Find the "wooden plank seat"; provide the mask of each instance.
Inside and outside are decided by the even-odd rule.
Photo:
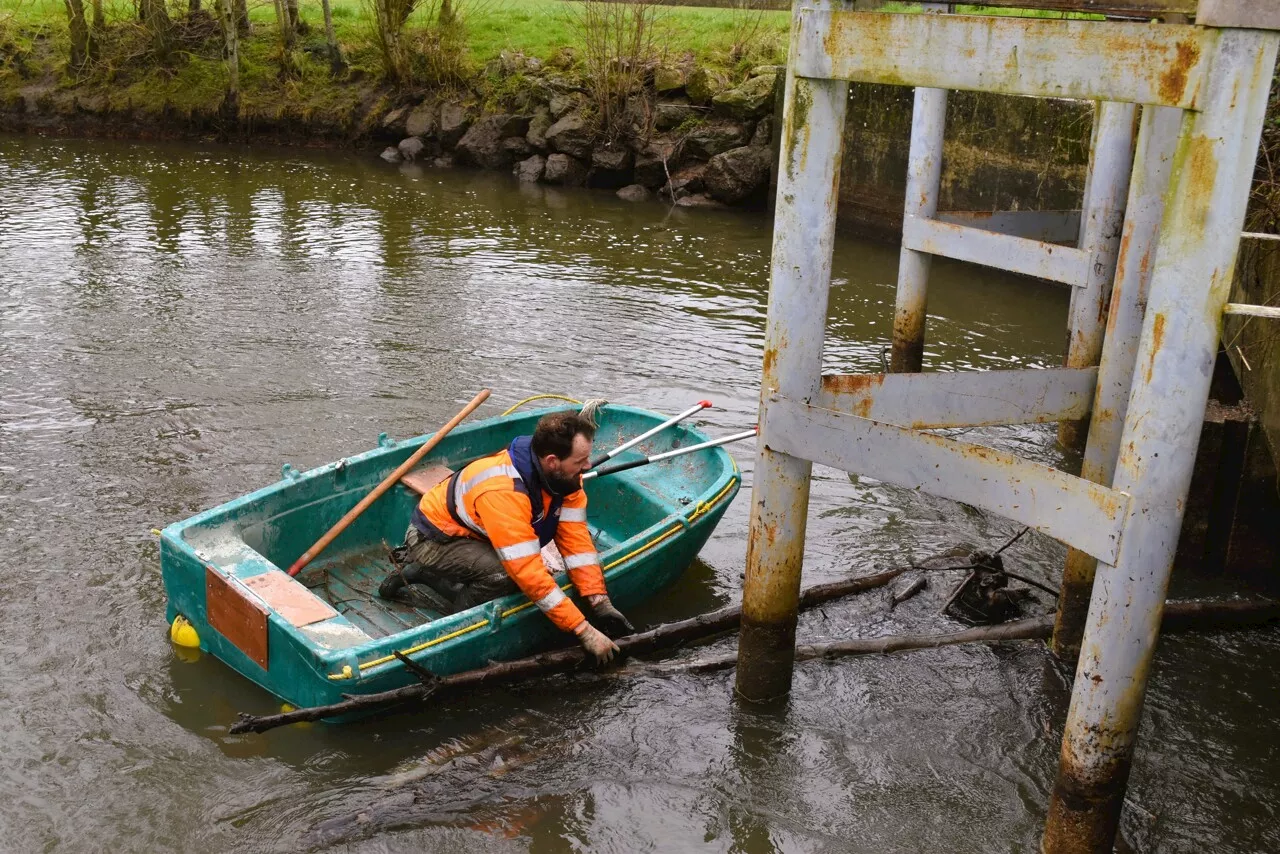
[[[450,477],[453,473],[452,469],[439,465],[430,465],[412,470],[400,478],[399,482],[412,491],[420,495],[424,494],[438,483]]]

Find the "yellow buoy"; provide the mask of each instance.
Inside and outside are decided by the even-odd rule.
[[[198,634],[192,624],[182,615],[177,615],[170,628],[170,639],[176,645],[183,648],[198,649],[200,645]]]
[[[297,708],[289,703],[286,702],[281,704],[281,713],[287,713],[295,710]],[[307,729],[311,728],[312,723],[308,721],[300,721],[292,724],[293,727]]]

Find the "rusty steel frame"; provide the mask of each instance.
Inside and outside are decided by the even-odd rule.
[[[1074,368],[1098,365],[1103,347],[1106,313],[1120,246],[1127,189],[1132,168],[1137,109],[1134,104],[1103,102],[1096,105],[1091,142],[1089,171],[1084,198],[1079,246],[1087,258],[1084,282],[1072,293],[1068,323],[1069,340],[1064,366]],[[1068,451],[1083,453],[1087,435],[1087,421],[1063,421],[1059,428],[1059,441]]]
[[[760,439],[753,492],[736,689],[746,700],[766,700],[789,691],[812,460],[993,509],[1099,558],[1043,845],[1047,853],[1112,850],[1152,655],[1189,483],[1280,33],[1187,25],[836,11],[829,0],[799,1],[793,12],[760,406]],[[1080,366],[1080,355],[1039,385],[1047,396],[1023,408],[1001,395],[1029,378],[948,376],[820,377],[848,80],[916,86],[926,134],[912,152],[913,187],[926,191],[908,203],[907,220],[930,221],[929,235],[940,233],[933,165],[924,156],[942,123],[941,101],[926,90],[966,89],[1045,97],[1087,98],[1100,103],[1078,247],[1090,260],[1084,284],[1073,278],[1072,327],[1088,338],[1078,350],[1102,361],[1097,370]],[[1083,414],[1087,375],[1094,386],[1092,404],[1097,413],[1083,478],[913,428],[995,417],[1012,420]],[[1253,0],[1203,0],[1211,19],[1237,26],[1273,26]],[[905,302],[924,319],[925,275],[908,274]],[[1145,109],[1132,185],[1125,138],[1132,139],[1136,103]],[[962,244],[1019,245],[957,228]],[[965,393],[993,390],[993,417]],[[906,242],[903,257],[928,264],[920,242]],[[1020,237],[1012,221],[985,234]],[[1109,302],[1113,317],[1105,338],[1101,321]],[[1116,294],[1106,296],[1118,255]],[[1126,201],[1132,208],[1120,232],[1120,209]]]
[[[936,212],[940,187],[947,95],[945,89],[917,88],[914,95],[905,202],[905,219],[931,218]],[[933,255],[909,245],[904,237],[900,254],[889,371],[896,373],[920,371],[922,367],[927,310],[927,282]]]
[[[1122,520],[1129,501],[1126,495],[1041,464],[1030,462],[1001,451],[802,403],[772,394],[761,429],[764,445],[792,456],[981,507],[1041,531],[1101,559],[1113,560],[1118,553]]]
[[[1185,117],[1172,166],[1172,180],[1161,225],[1113,487],[1131,496],[1117,561],[1098,565],[1043,843],[1044,852],[1110,851],[1117,831],[1146,686],[1186,500],[1243,223],[1280,33],[1262,30],[1220,29],[1213,65],[1200,100],[1204,109]]]
[[[904,249],[980,264],[1080,288],[1089,283],[1090,255],[1081,249],[1014,236],[984,229],[954,224],[909,214],[904,217],[902,241]]]
[[[1213,55],[1218,31],[1186,25],[1025,18],[834,11],[806,6],[797,8],[793,16],[794,68],[799,76],[920,87],[999,92],[1007,94],[1199,108],[1208,58]]]
[[[849,85],[843,81],[813,80],[799,76],[789,63],[785,84],[768,310],[762,371],[760,412],[766,412],[768,396],[776,392],[802,399],[818,393],[834,244],[839,169]],[[735,691],[747,701],[762,702],[787,694],[790,690],[812,463],[770,448],[759,441],[755,466]],[[797,56],[794,26],[790,55]]]
[[[928,429],[1042,423],[1085,418],[1089,413],[1098,373],[1096,368],[1073,369],[1058,368],[926,373],[844,375],[823,375],[820,392],[812,400],[814,406],[911,429]]]
[[[1107,319],[1107,328],[1080,476],[1110,487],[1119,453],[1121,433],[1125,422],[1136,355],[1167,187],[1183,114],[1175,108],[1153,107],[1144,110],[1137,145],[1118,261]],[[1077,659],[1097,561],[1088,554],[1072,548],[1065,559],[1053,641],[1054,654],[1064,661],[1073,662]]]
[[[1081,215],[1081,210],[1044,211],[1027,210],[991,211],[948,211],[937,213],[934,217],[937,221],[989,231],[1042,242],[1075,246],[1079,243]]]

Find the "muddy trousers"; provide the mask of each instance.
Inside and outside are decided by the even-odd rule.
[[[406,534],[404,553],[406,560],[400,572],[392,574],[383,585],[379,594],[390,599],[406,584],[425,584],[453,602],[455,611],[460,611],[501,596],[516,592],[518,588],[505,570],[495,550],[489,542],[467,537],[456,537],[440,543],[425,536],[411,524]]]

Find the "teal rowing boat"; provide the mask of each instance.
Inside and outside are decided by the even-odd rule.
[[[417,679],[393,653],[405,654],[437,674],[446,675],[529,654],[557,638],[557,629],[521,594],[513,594],[446,617],[424,607],[380,599],[375,591],[391,567],[386,548],[401,543],[425,473],[457,468],[506,446],[513,437],[529,433],[547,409],[468,423],[447,434],[414,471],[380,497],[295,579],[283,571],[432,436],[397,442],[380,436],[379,448],[302,473],[285,467],[282,481],[167,527],[161,534],[161,565],[174,641],[200,647],[283,700],[298,707],[335,703],[345,694],[375,693],[409,684]],[[740,473],[722,447],[712,447],[586,481],[589,521],[613,601],[625,612],[674,582],[705,543],[740,486]],[[600,412],[596,448],[609,449],[662,423],[663,415],[611,404]],[[701,443],[707,438],[694,429],[677,424],[617,457],[619,463]],[[562,573],[557,579],[572,596],[572,587]]]

